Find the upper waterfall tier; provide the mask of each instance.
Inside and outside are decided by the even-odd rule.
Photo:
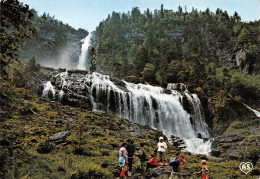
[[[88,62],[89,54],[89,47],[91,47],[91,33],[81,41],[83,42],[81,49],[81,54],[80,54],[77,66],[78,69],[80,69],[84,70],[89,69],[89,60]]]
[[[164,132],[167,136],[174,135],[183,138],[187,146],[187,150],[196,153],[208,153],[210,150],[210,143],[204,143],[202,139],[196,138],[199,133],[204,138],[209,138],[208,129],[204,119],[199,98],[194,94],[190,94],[183,84],[182,88],[181,86],[182,92],[175,90],[174,84],[169,84],[167,90],[163,88],[149,85],[150,84],[135,84],[120,80],[112,79],[108,76],[97,73],[87,73],[86,75],[78,73],[65,72],[57,74],[55,78],[52,79],[53,88],[48,85],[46,85],[43,95],[47,95],[50,93],[57,99],[67,102],[75,102],[75,99],[81,99],[77,101],[82,104],[84,103],[88,103],[92,110],[102,111],[115,114],[121,117],[144,125],[148,125]],[[183,101],[188,101],[189,110],[185,110],[183,106]]]

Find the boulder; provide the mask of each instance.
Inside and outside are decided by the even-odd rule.
[[[219,149],[212,149],[212,152],[211,150],[210,155],[214,156],[215,157],[219,157],[221,153],[221,150]]]
[[[171,168],[162,168],[156,167],[158,168],[149,169],[145,174],[145,178],[153,178],[162,177],[166,176],[164,177],[169,178],[171,174],[172,170]]]
[[[69,131],[63,131],[59,132],[49,137],[50,140],[56,143],[64,143],[66,139],[66,137],[69,135]]]

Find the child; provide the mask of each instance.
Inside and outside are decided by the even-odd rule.
[[[200,172],[196,172],[193,174],[202,174],[203,175],[203,179],[209,179],[209,171],[207,165],[207,161],[206,160],[202,160],[201,163],[203,166],[202,165],[202,170]]]

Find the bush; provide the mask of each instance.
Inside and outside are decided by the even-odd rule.
[[[41,154],[46,154],[52,152],[54,148],[54,144],[53,144],[49,142],[45,142],[40,144],[39,145],[37,149],[37,152]]]

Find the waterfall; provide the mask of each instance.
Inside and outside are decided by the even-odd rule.
[[[50,81],[48,81],[48,82],[44,84],[44,88],[42,93],[42,97],[48,97],[52,99],[55,99],[55,92],[56,92],[53,85],[52,85]]]
[[[89,69],[89,60],[88,62],[89,55],[88,51],[90,46],[91,46],[91,33],[86,37],[85,38],[82,42],[83,42],[81,49],[81,53],[79,57],[79,62],[78,60],[77,68],[80,69],[84,70]]]
[[[189,93],[185,86],[181,87],[181,91],[174,90],[174,85],[169,84],[167,89],[169,92],[165,93],[165,89],[161,87],[152,86],[148,84],[135,84],[123,81],[112,79],[108,76],[97,73],[89,73],[86,75],[71,74],[71,75],[66,72],[57,75],[61,81],[58,85],[59,89],[56,93],[57,99],[62,97],[60,95],[61,93],[65,99],[67,94],[63,91],[72,91],[78,95],[86,95],[91,102],[92,110],[97,111],[101,111],[114,114],[118,116],[143,125],[148,125],[156,129],[163,131],[166,136],[172,135],[181,137],[185,142],[187,146],[187,150],[193,153],[199,153],[208,154],[210,151],[210,141],[205,142],[196,136],[200,133],[203,138],[209,138],[208,128],[205,122],[199,98],[194,94]],[[190,115],[184,108],[182,102],[186,97],[192,109],[192,113]],[[46,85],[45,93],[48,89]]]

